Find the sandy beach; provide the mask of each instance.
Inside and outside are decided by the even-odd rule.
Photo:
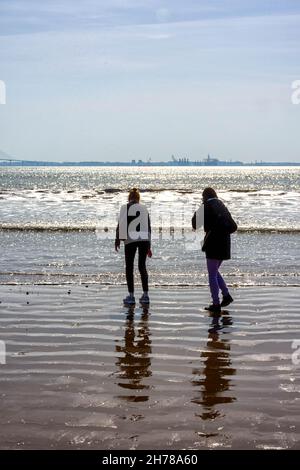
[[[1,414],[0,443],[1,449],[202,449],[210,448],[289,449],[300,448],[299,414],[299,366],[292,362],[292,342],[300,339],[299,288],[251,287],[233,290],[235,301],[219,318],[211,316],[201,308],[209,301],[208,289],[204,288],[156,288],[151,291],[152,302],[148,311],[137,306],[131,313],[121,305],[125,288],[93,285],[69,286],[22,286],[0,286],[0,339],[6,343],[6,364],[1,364]]]

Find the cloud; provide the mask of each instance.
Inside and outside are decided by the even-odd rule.
[[[159,0],[86,0],[47,0],[42,2],[38,0],[0,0],[0,35],[38,32],[45,31],[66,31],[96,28],[112,28],[120,26],[141,25],[149,25],[157,23],[166,24],[205,20],[205,19],[240,18],[276,15],[296,14],[300,12],[300,3],[290,0],[275,2],[271,0],[247,0],[243,1],[231,0],[214,0],[213,4],[210,0],[167,0],[163,2]]]
[[[163,23],[168,22],[171,16],[170,11],[168,8],[160,8],[156,10],[156,17],[158,22]]]
[[[238,80],[256,77],[278,81],[295,70],[295,58],[299,52],[300,34],[299,29],[300,15],[286,15],[282,16],[207,19],[174,23],[158,23],[146,25],[129,25],[110,28],[93,28],[68,31],[46,32],[2,36],[0,43],[0,52],[2,59],[2,80],[9,78],[15,82],[21,79],[25,81],[48,77],[49,81],[58,78],[63,85],[70,77],[77,77],[78,82],[81,78],[90,76],[89,81],[113,79],[116,83],[120,81],[121,77],[117,75],[118,70],[122,72],[122,79],[142,80],[191,81],[202,81]]]

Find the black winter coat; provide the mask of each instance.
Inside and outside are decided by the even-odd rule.
[[[237,230],[237,226],[232,218],[230,213],[222,201],[217,198],[213,198],[204,203],[204,230],[206,234],[202,248],[205,253],[207,258],[222,260],[227,260],[231,258],[231,243],[230,234]],[[192,225],[195,230],[196,228],[196,212],[192,219]]]

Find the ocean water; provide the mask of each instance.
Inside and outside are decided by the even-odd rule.
[[[126,202],[128,188],[138,186],[142,193],[142,202],[146,204],[151,215],[153,231],[153,259],[149,260],[150,281],[151,285],[205,285],[207,281],[204,256],[200,249],[201,234],[191,232],[191,216],[201,202],[201,192],[207,186],[212,186],[227,205],[238,224],[239,230],[232,238],[232,260],[225,263],[223,270],[230,285],[238,286],[259,285],[300,286],[299,260],[300,222],[300,167],[206,167],[143,167],[114,167],[18,168],[2,167],[0,171],[0,236],[2,251],[0,274],[0,284],[71,284],[82,283],[121,284],[125,282],[123,253],[115,254],[113,244],[115,227],[120,206]]]

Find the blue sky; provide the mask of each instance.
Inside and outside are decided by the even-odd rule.
[[[209,153],[219,158],[244,160],[300,161],[299,131],[300,105],[291,104],[291,83],[300,78],[300,2],[288,0],[156,1],[136,0],[0,0],[0,79],[6,82],[7,104],[0,106],[0,149],[18,158],[46,160],[125,160],[136,159],[169,160],[172,154],[198,160]]]

